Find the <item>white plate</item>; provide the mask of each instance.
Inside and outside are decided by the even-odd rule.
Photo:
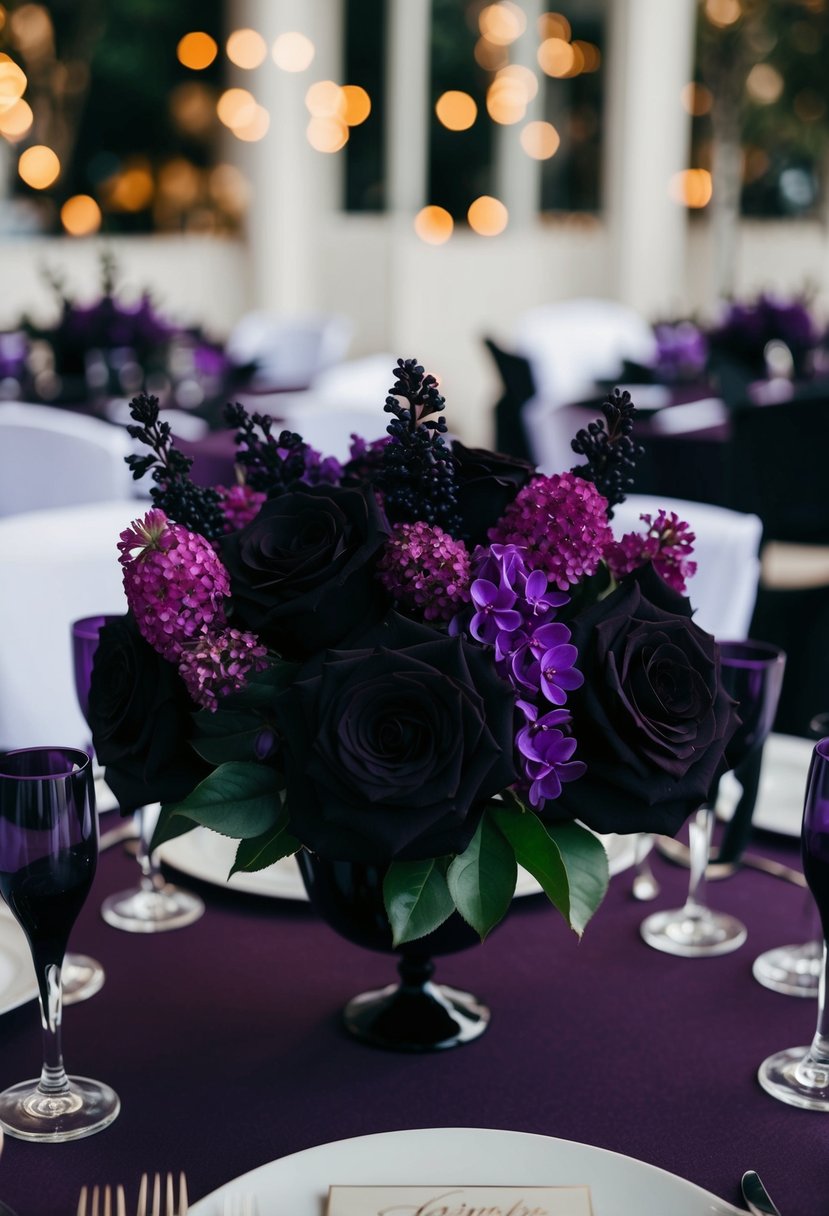
[[[0,905],[0,1016],[37,997],[37,984],[29,947],[23,932],[4,905]]]
[[[758,796],[751,823],[757,828],[793,837],[800,837],[806,782],[814,742],[804,738],[773,734],[768,739],[764,748]],[[730,819],[739,800],[741,788],[735,777],[730,772],[722,778],[717,804],[717,816],[722,819]]]
[[[182,873],[214,885],[266,897],[300,901],[307,901],[307,895],[294,857],[285,858],[266,869],[255,872],[241,872],[227,878],[236,853],[238,842],[203,828],[198,828],[160,846],[156,853],[160,861]],[[635,836],[606,835],[602,838],[608,853],[610,875],[614,875],[631,866],[634,860]],[[519,898],[540,893],[542,888],[527,871],[519,867],[515,896]]]
[[[734,1216],[745,1213],[689,1182],[643,1162],[595,1147],[541,1135],[510,1131],[468,1128],[440,1128],[382,1133],[333,1142],[268,1163],[225,1185],[190,1208],[190,1216],[222,1216],[224,1195],[252,1196],[260,1213],[283,1213],[292,1216],[322,1216],[329,1184],[448,1185],[545,1185],[588,1184],[595,1216]]]

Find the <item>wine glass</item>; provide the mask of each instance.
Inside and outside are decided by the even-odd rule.
[[[808,895],[808,908],[813,936],[804,943],[773,948],[759,955],[753,963],[752,970],[755,979],[765,987],[783,994],[807,997],[817,997],[822,969],[822,943],[819,925],[819,918],[813,899]],[[829,713],[820,713],[813,717],[809,725],[809,734],[816,740],[829,736]]]
[[[70,930],[90,890],[97,863],[98,830],[90,758],[78,749],[41,747],[12,751],[0,757],[0,891],[28,939],[37,977],[43,1036],[43,1064],[40,1078],[15,1085],[0,1094],[0,1125],[8,1134],[26,1140],[59,1142],[80,1138],[101,1130],[114,1120],[120,1110],[119,1098],[109,1086],[86,1078],[65,1075],[61,1043],[61,969]]]
[[[639,928],[647,945],[671,954],[687,957],[702,957],[724,954],[737,949],[746,940],[746,927],[732,915],[711,911],[705,904],[705,873],[709,858],[716,794],[716,785],[689,823],[690,874],[688,896],[683,908],[655,913],[647,918]],[[785,653],[771,644],[748,640],[719,642],[722,684],[737,703],[740,724],[726,747],[727,762],[732,769],[742,764],[763,745],[773,723],[781,688],[785,662]]]
[[[806,786],[801,843],[804,874],[820,914],[823,940],[822,969],[819,985],[817,1027],[810,1046],[787,1049],[768,1057],[758,1069],[758,1079],[762,1087],[773,1096],[791,1105],[817,1111],[829,1111],[829,1018],[827,1014],[827,969],[829,965],[829,828],[829,738],[824,738],[815,745]]]
[[[165,882],[155,858],[148,848],[159,810],[157,806],[143,807],[135,812],[137,847],[136,855],[141,871],[140,884],[108,897],[102,903],[101,914],[107,924],[128,932],[152,933],[183,927],[199,919],[204,914],[204,903],[198,896]],[[76,621],[72,626],[73,652],[77,695],[82,712],[88,720],[88,703],[92,669],[101,629],[111,618],[103,614]]]

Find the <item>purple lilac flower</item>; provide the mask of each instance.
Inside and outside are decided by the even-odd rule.
[[[221,508],[225,517],[225,532],[229,533],[243,528],[255,518],[267,496],[264,492],[255,490],[245,483],[228,487],[218,485],[214,488],[221,498]]]
[[[581,777],[586,772],[586,764],[572,759],[577,746],[577,740],[560,728],[570,725],[570,715],[566,710],[556,709],[540,715],[536,706],[520,700],[517,705],[526,718],[526,723],[519,731],[516,738],[516,747],[522,759],[525,773],[529,783],[528,797],[531,805],[538,808],[546,801],[556,799],[561,793],[563,784]]]
[[[343,475],[343,467],[337,458],[332,456],[323,457],[321,453],[307,444],[304,453],[305,469],[299,480],[308,485],[317,485],[322,484],[339,485]]]
[[[507,583],[498,585],[486,579],[473,580],[471,587],[471,598],[476,610],[470,622],[470,632],[477,640],[495,647],[501,633],[513,634],[522,623],[522,616],[514,607],[517,597]]]
[[[656,571],[669,586],[682,595],[687,594],[686,580],[693,576],[698,564],[690,559],[696,537],[688,523],[680,520],[676,513],[660,510],[655,521],[649,513],[639,516],[647,527],[643,533],[628,533],[608,547],[605,557],[609,569],[614,578],[619,580],[650,561]]]
[[[654,333],[657,344],[656,372],[661,379],[670,382],[696,379],[702,375],[707,365],[708,357],[708,342],[701,330],[692,321],[684,320],[676,323],[659,323],[654,326]]]
[[[264,670],[267,666],[267,648],[259,643],[255,634],[225,627],[221,632],[205,632],[184,646],[179,657],[179,671],[193,702],[214,712],[218,706],[218,698],[239,690],[245,685],[250,672]]]
[[[378,565],[379,580],[404,611],[415,618],[428,621],[450,621],[470,598],[470,557],[463,542],[453,538],[439,527],[422,522],[395,525]]]
[[[614,539],[607,518],[608,503],[591,482],[568,472],[547,477],[537,477],[520,490],[496,526],[490,530],[489,537],[492,542],[525,547],[527,561],[533,568],[543,571],[551,582],[563,591],[595,572],[607,546]]]

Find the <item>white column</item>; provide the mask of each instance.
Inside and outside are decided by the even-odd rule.
[[[681,87],[692,79],[696,2],[690,0],[615,0],[608,7],[609,20],[607,61],[609,76],[605,121],[605,208],[611,244],[612,294],[650,317],[673,312],[683,301],[687,218],[684,207],[670,199],[669,184],[674,174],[688,167],[691,121],[680,102]]]
[[[309,116],[304,99],[310,84],[327,78],[343,84],[342,72],[342,0],[233,0],[227,6],[226,29],[250,27],[262,34],[270,48],[263,64],[253,71],[235,71],[232,84],[249,89],[270,114],[270,127],[264,139],[246,145],[232,137],[235,159],[250,180],[252,195],[247,220],[253,305],[280,313],[302,313],[320,309],[317,266],[319,231],[327,215],[339,206],[342,155],[317,152],[305,138]],[[288,72],[276,66],[269,52],[277,35],[297,31],[311,39],[316,52],[310,66],[303,72]]]
[[[386,211],[403,217],[414,215],[426,202],[428,171],[428,132],[430,117],[430,94],[431,0],[387,0],[386,83]]]
[[[526,67],[533,71],[539,83],[537,95],[529,101],[525,117],[520,123],[496,126],[495,139],[495,194],[506,206],[509,216],[509,229],[514,232],[537,221],[541,191],[541,162],[526,153],[520,143],[520,134],[525,123],[542,118],[546,78],[539,67],[536,53],[539,43],[538,20],[546,6],[541,0],[522,0],[521,5],[526,17],[526,31],[510,46],[510,63]]]

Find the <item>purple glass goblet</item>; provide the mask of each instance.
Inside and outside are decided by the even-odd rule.
[[[59,1142],[85,1137],[106,1127],[118,1114],[121,1102],[109,1086],[84,1078],[67,1076],[63,1064],[61,1040],[61,970],[69,934],[90,889],[97,864],[98,833],[90,759],[83,751],[55,747],[18,750],[0,756],[0,891],[29,941],[38,984],[43,1036],[43,1064],[40,1079],[24,1082],[0,1093],[0,1125],[10,1135],[27,1140]]]
[[[817,1026],[810,1046],[786,1049],[767,1058],[758,1069],[758,1080],[765,1090],[781,1101],[805,1109],[829,1112],[829,1011],[827,1007],[827,977],[829,973],[829,808],[829,737],[816,743],[807,780],[801,841],[804,874],[820,915],[823,938],[822,972],[819,983]]]

